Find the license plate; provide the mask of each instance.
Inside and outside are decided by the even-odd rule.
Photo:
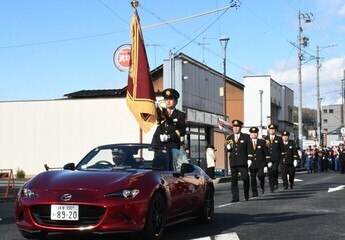
[[[51,220],[61,220],[74,221],[78,221],[79,219],[79,206],[77,205],[51,205]]]

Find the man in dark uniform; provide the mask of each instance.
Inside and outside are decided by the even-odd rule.
[[[339,157],[339,171],[342,175],[343,174],[345,173],[345,148],[343,143],[342,143],[340,144],[339,145],[339,151],[338,149]]]
[[[185,135],[186,131],[186,117],[185,113],[175,108],[178,102],[179,94],[175,89],[170,88],[166,89],[162,92],[166,108],[158,109],[159,115],[157,124],[158,124],[157,128],[153,136],[152,144],[158,145],[165,146],[171,149],[180,149],[181,141],[181,137]]]
[[[249,153],[249,147],[250,139],[249,134],[241,133],[241,129],[243,124],[240,120],[233,120],[232,122],[233,130],[233,134],[229,135],[226,139],[227,143],[227,149],[230,153],[231,182],[232,200],[231,202],[239,202],[238,174],[241,173],[241,177],[243,181],[245,201],[249,201],[249,181],[248,168],[248,164],[250,165],[252,161],[249,159],[252,157]]]
[[[279,164],[281,160],[282,154],[282,138],[276,135],[277,126],[274,124],[270,124],[268,127],[269,131],[269,135],[265,137],[266,143],[268,147],[270,155],[268,165],[267,163],[268,169],[268,173],[270,190],[272,193],[276,189],[278,189],[278,170]]]
[[[290,182],[290,188],[291,190],[294,186],[295,167],[297,167],[297,164],[298,154],[295,142],[293,140],[289,140],[290,133],[287,131],[283,131],[282,135],[283,147],[283,156],[281,162],[281,171],[284,189],[288,189],[289,184]],[[289,175],[289,178],[286,176]]]
[[[251,140],[251,144],[249,144],[249,150],[252,156],[251,161],[252,159],[252,163],[249,168],[250,172],[251,185],[252,193],[252,197],[258,197],[257,182],[256,178],[259,177],[258,178],[260,182],[261,194],[264,194],[265,188],[264,189],[265,177],[264,169],[267,165],[267,161],[269,158],[269,154],[265,139],[258,139],[258,134],[259,130],[257,127],[253,127],[249,129]]]

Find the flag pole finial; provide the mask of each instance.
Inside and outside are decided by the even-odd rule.
[[[139,1],[133,0],[131,2],[132,7],[136,9],[138,7],[139,3]]]

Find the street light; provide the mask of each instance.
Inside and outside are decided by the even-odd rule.
[[[225,122],[227,120],[227,116],[226,109],[227,109],[226,105],[226,49],[229,39],[229,37],[224,37],[224,36],[219,39],[220,43],[223,48],[223,72],[224,70],[223,77],[223,88],[224,114],[224,118]],[[228,156],[226,148],[226,142],[225,140],[224,153],[224,176],[228,176]]]
[[[263,125],[262,120],[262,100],[263,90],[259,90],[260,96],[260,130],[262,135],[262,129]]]

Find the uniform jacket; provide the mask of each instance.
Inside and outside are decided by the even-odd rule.
[[[280,162],[282,158],[283,146],[281,145],[283,145],[281,137],[275,135],[275,139],[274,137],[272,144],[270,140],[270,135],[269,135],[265,137],[266,143],[268,146],[270,158],[269,161],[274,162]]]
[[[256,138],[257,142],[255,149],[254,148],[253,141],[254,140],[250,139],[249,148],[249,153],[253,156],[249,159],[252,160],[252,164],[250,168],[251,169],[257,169],[264,168],[267,164],[268,159],[269,161],[269,152],[268,148],[264,139],[257,139]]]
[[[181,142],[180,137],[184,136],[186,132],[186,118],[185,113],[179,110],[175,109],[172,113],[170,117],[168,115],[167,109],[163,108],[162,114],[162,118],[160,119],[159,119],[157,128],[155,132],[152,140],[152,144],[163,146],[165,146],[169,148],[173,148],[180,149]],[[160,138],[160,134],[166,134],[170,136],[170,137],[167,142],[161,142]]]
[[[297,151],[295,142],[292,140],[288,140],[287,144],[285,145],[283,142],[283,157],[281,161],[282,164],[289,165],[293,165],[294,160],[297,160],[298,158],[298,153]]]
[[[342,150],[340,149],[338,150],[339,154],[339,160],[344,161],[345,161],[345,149]]]
[[[251,158],[249,147],[250,140],[250,136],[249,135],[244,133],[240,133],[240,136],[237,143],[235,141],[235,135],[233,134],[229,135],[226,140],[227,140],[227,144],[229,144],[233,147],[230,149],[230,167],[237,167],[241,166],[244,167],[248,167],[247,160]]]

